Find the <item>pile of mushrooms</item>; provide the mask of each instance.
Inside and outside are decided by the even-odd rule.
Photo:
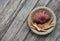
[[[50,16],[52,15],[48,14],[50,13],[44,10],[39,10],[35,12],[34,13],[31,17],[32,17],[32,21],[31,25],[33,26],[33,29],[35,29],[39,31],[45,32],[46,31],[53,26],[55,26],[55,24],[51,24],[52,20],[53,22],[53,17]]]

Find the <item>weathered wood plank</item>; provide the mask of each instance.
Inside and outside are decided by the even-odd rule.
[[[17,35],[16,33],[16,37],[15,35],[12,41],[23,41],[27,34],[30,30],[27,26],[27,20],[24,24],[26,25],[23,25],[21,29],[19,31]],[[23,29],[23,27],[24,27],[24,28]]]
[[[10,1],[8,0],[0,0],[0,13],[3,9],[4,8],[6,7],[8,2]]]
[[[17,16],[12,24],[9,28],[5,35],[4,36],[1,41],[12,41],[12,40],[17,33],[21,28],[22,25],[27,17],[29,13],[33,8],[37,2],[39,0],[27,0],[26,3],[26,5],[25,3],[23,7]]]
[[[48,3],[49,2],[52,0],[45,0],[47,1],[43,0],[39,0],[39,1],[36,6],[37,7],[42,6],[46,6]]]
[[[13,21],[16,16],[22,7],[25,2],[25,0],[24,1],[18,0],[12,0],[8,1],[9,3],[9,5],[5,7],[4,8],[2,11],[1,13],[0,11],[0,20],[1,18],[0,23],[0,37],[1,39],[6,32],[10,25]],[[4,11],[4,9],[5,9],[5,10]]]
[[[60,2],[58,0],[54,0],[47,6],[50,8],[54,11],[57,17],[57,24],[55,29],[52,33],[48,35],[45,41],[60,41]]]
[[[0,11],[0,39],[2,37],[3,33],[2,29],[3,30],[2,28],[4,27],[2,27],[1,26],[3,26],[2,23],[4,21],[3,18],[4,15],[2,15],[6,13],[2,13],[1,14],[2,10],[3,12],[9,2],[11,1],[7,0],[3,7],[2,7]]]
[[[1,9],[7,0],[0,0],[0,9]]]

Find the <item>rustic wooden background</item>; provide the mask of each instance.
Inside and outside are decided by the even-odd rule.
[[[0,41],[60,41],[60,0],[0,0]],[[56,15],[57,19],[57,24],[55,30],[51,33],[49,35],[41,36],[34,34],[29,28],[27,24],[27,19],[30,11],[37,7],[39,7],[40,6],[44,6],[48,7],[52,9]]]

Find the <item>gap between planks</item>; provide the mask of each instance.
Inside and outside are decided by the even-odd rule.
[[[32,10],[33,7],[34,7],[38,0],[34,0],[32,1],[32,0],[27,0],[26,4],[23,7],[15,19],[11,26],[9,27],[8,31],[6,33],[4,36],[1,41],[12,41],[13,38],[14,38],[15,35],[21,27],[20,26],[21,26],[28,15],[28,13]],[[25,12],[25,15],[24,15],[24,12]],[[31,5],[29,6],[29,5]],[[30,9],[28,10],[28,9]],[[28,2],[29,2],[29,3]],[[28,4],[27,3],[28,3]],[[27,4],[27,5],[26,5]],[[18,27],[17,26],[18,26]]]
[[[22,7],[22,8],[25,2],[25,0],[22,1],[21,0],[15,0],[15,2],[11,0],[9,1],[8,1],[9,5],[3,8],[5,8],[5,10],[4,9],[2,11],[4,10],[4,13],[3,14],[5,14],[5,17],[3,15],[1,15],[4,18],[0,24],[0,40],[3,36],[5,34],[9,27],[10,26],[20,10],[21,10]],[[9,6],[11,6],[10,8]],[[7,3],[6,3],[7,4]],[[5,5],[4,6],[5,6]],[[8,10],[8,11],[7,11]],[[1,13],[0,14],[1,14]]]

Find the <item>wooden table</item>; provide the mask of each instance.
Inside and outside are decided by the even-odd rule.
[[[59,6],[60,2],[59,0],[0,0],[0,41],[60,41],[60,4]],[[57,24],[55,30],[51,33],[49,35],[41,36],[34,34],[29,28],[27,23],[27,19],[30,11],[37,7],[39,7],[40,6],[46,6],[52,9],[54,12],[57,18]]]

